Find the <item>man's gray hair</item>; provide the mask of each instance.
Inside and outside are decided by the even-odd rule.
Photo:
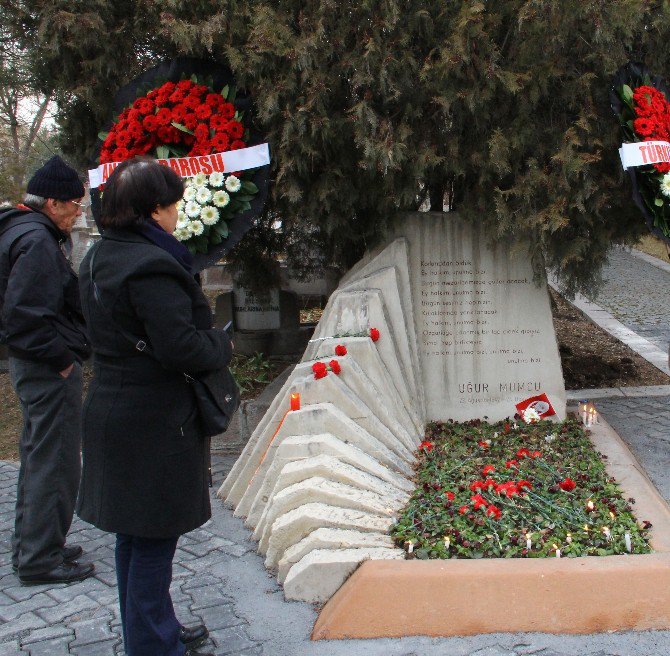
[[[24,198],[24,204],[32,208],[37,210],[41,210],[44,206],[47,200],[47,199],[37,195],[25,193]]]

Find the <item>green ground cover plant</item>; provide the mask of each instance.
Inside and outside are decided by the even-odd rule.
[[[602,457],[594,448],[580,420],[569,418],[561,424],[545,420],[530,424],[508,420],[494,423],[477,420],[463,423],[432,423],[427,426],[425,441],[420,444],[416,475],[416,490],[391,531],[395,542],[406,550],[407,556],[421,559],[454,558],[516,558],[598,556],[631,553],[640,554],[652,551],[646,536],[651,524],[637,521],[632,512],[633,499],[624,499],[617,483],[607,474]]]

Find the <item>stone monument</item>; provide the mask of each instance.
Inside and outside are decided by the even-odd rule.
[[[418,213],[401,216],[382,245],[349,271],[331,297],[300,364],[296,366],[251,437],[218,493],[253,530],[269,568],[277,571],[287,598],[325,603],[364,559],[403,559],[405,554],[388,540],[388,530],[413,489],[412,466],[428,420],[501,419],[515,414],[515,402],[545,392],[560,418],[565,417],[565,392],[546,285],[535,283],[527,254],[521,249],[516,256],[501,244],[490,246],[481,226],[464,223],[456,214]],[[317,362],[325,374],[317,376],[312,368]],[[370,338],[370,328],[378,329],[379,339]]]

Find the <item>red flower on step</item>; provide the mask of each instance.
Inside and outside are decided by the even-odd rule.
[[[482,470],[482,476],[487,477],[489,473],[496,471],[494,466],[489,464],[485,466]]]
[[[325,377],[327,374],[327,366],[321,362],[317,362],[312,365],[312,369],[315,375],[315,379],[319,379]]]
[[[462,515],[465,514],[469,511],[469,507],[467,505],[463,505],[459,508],[458,512]]]
[[[522,448],[516,454],[518,458],[522,459],[531,457],[530,451],[526,448]]]
[[[374,343],[375,342],[378,341],[380,337],[380,333],[378,329],[376,328],[370,328],[370,337]]]
[[[422,441],[419,446],[419,449],[428,452],[432,451],[434,447],[434,443],[433,443],[429,441]]]
[[[337,375],[339,375],[341,371],[341,367],[338,361],[334,359],[329,362],[329,363],[331,371]]]
[[[493,505],[490,505],[487,510],[486,513],[487,515],[492,517],[496,520],[500,519],[502,513],[501,513],[500,509]]]
[[[518,466],[519,464],[517,460],[510,460],[506,462],[506,468],[510,469],[511,468],[517,468],[518,470]]]
[[[479,510],[478,509],[483,506],[486,507],[488,503],[485,498],[480,495],[482,494],[477,494],[473,496],[472,495],[471,499],[474,505],[475,510]]]
[[[335,355],[340,356],[344,356],[347,354],[347,350],[345,346],[340,344],[338,344],[335,348]]]

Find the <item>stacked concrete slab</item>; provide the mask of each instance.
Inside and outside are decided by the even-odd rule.
[[[448,382],[454,386],[464,358],[453,356],[444,381],[436,382],[436,376],[447,369],[445,358],[430,357],[424,337],[426,313],[419,310],[426,295],[421,286],[423,261],[432,261],[431,249],[444,249],[451,229],[464,230],[457,218],[422,214],[408,218],[380,249],[368,255],[344,277],[338,289],[333,293],[301,361],[291,373],[217,494],[250,526],[268,568],[276,571],[287,598],[325,603],[364,559],[402,559],[405,552],[394,547],[387,533],[413,490],[412,468],[427,419],[444,419],[458,412],[454,402],[443,403],[438,416],[433,416]],[[341,370],[317,379],[311,366],[318,362],[327,364],[335,358]],[[527,260],[503,273],[511,280],[531,276]],[[550,317],[546,290],[529,299],[534,312],[538,306]],[[300,394],[301,409],[289,410],[291,394]],[[482,358],[473,358],[472,371],[482,371]],[[496,415],[479,406],[472,416]],[[465,248],[481,248],[471,234]],[[372,326],[380,332],[378,342],[369,336]],[[337,345],[346,347],[346,355],[336,356]],[[553,349],[548,356],[558,356],[552,329]],[[505,376],[514,375],[513,367],[505,367]],[[552,399],[561,412],[561,398]],[[463,253],[448,258],[463,261]],[[500,407],[513,408],[506,399]],[[439,261],[448,262],[443,253]]]

